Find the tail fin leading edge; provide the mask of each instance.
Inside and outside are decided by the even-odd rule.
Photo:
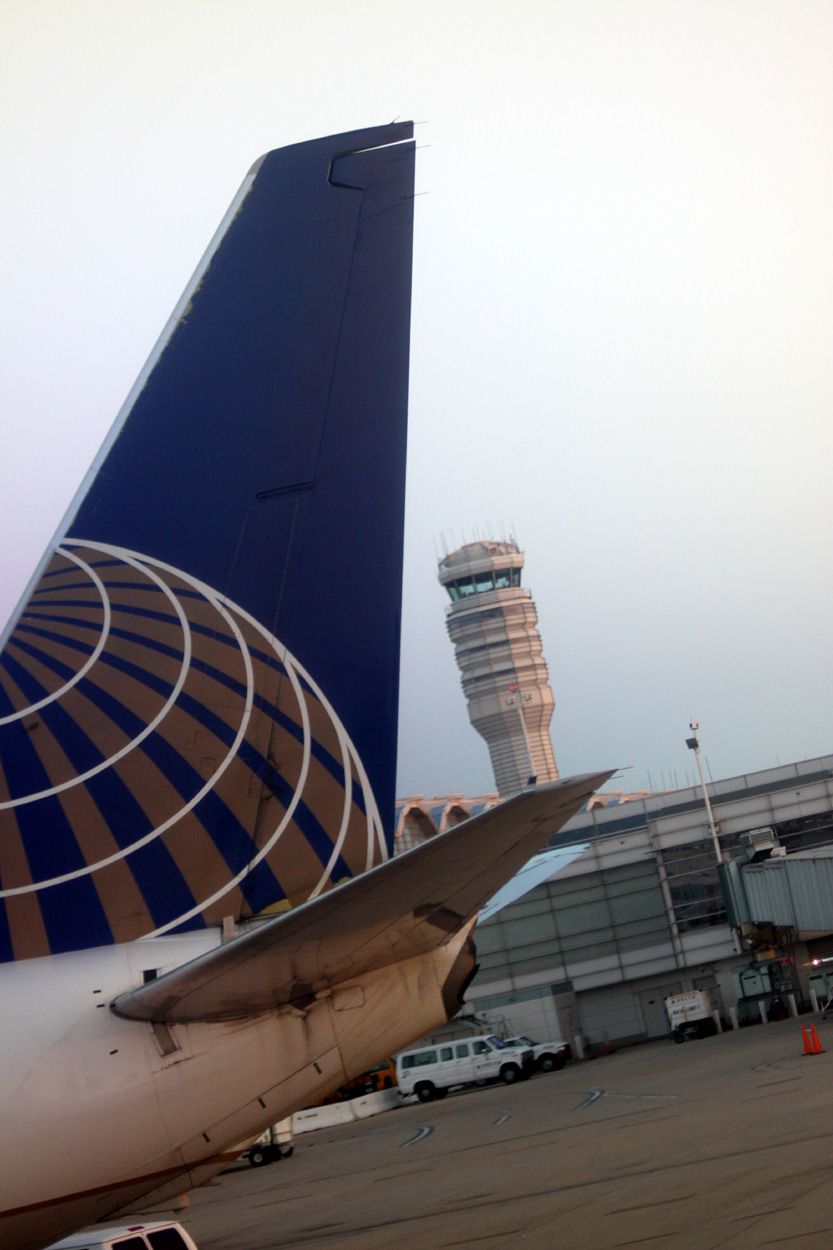
[[[0,959],[18,959],[204,925],[298,902],[388,856],[383,828],[394,802],[409,331],[414,149],[410,122],[344,134],[271,152],[254,166],[136,385],[9,630],[0,657]]]

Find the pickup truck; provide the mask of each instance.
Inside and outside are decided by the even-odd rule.
[[[538,1043],[523,1034],[518,1036],[506,1039],[506,1044],[510,1046],[521,1047],[532,1051],[535,1069],[539,1071],[547,1072],[560,1069],[564,1067],[571,1053],[569,1045],[558,1039],[551,1040],[543,1043]]]

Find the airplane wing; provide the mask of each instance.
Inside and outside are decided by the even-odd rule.
[[[394,859],[281,916],[251,927],[246,933],[167,974],[118,997],[110,1007],[120,1017],[158,1022],[211,1021],[245,1016],[293,1003],[303,1003],[319,991],[365,973],[434,949],[462,927],[495,892],[547,841],[612,774],[605,772],[550,783],[519,794]]]

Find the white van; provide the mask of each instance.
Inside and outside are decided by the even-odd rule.
[[[95,1229],[75,1234],[51,1246],[47,1250],[198,1250],[194,1241],[182,1226],[175,1222],[156,1222]]]
[[[400,1095],[404,1097],[414,1093],[421,1102],[428,1102],[435,1098],[444,1098],[451,1087],[500,1079],[509,1084],[530,1075],[534,1067],[534,1058],[531,1050],[509,1046],[494,1035],[455,1040],[404,1052],[397,1057],[397,1078]]]

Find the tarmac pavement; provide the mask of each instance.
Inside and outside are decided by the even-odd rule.
[[[800,1022],[789,1020],[677,1045],[666,1041],[627,1049],[510,1087],[494,1086],[453,1094],[440,1103],[406,1106],[373,1119],[298,1136],[293,1157],[259,1170],[242,1165],[191,1197],[191,1206],[180,1217],[202,1250],[552,1250],[765,1250],[830,1250],[833,1242],[833,1025],[813,1019],[827,1053],[804,1057]]]

